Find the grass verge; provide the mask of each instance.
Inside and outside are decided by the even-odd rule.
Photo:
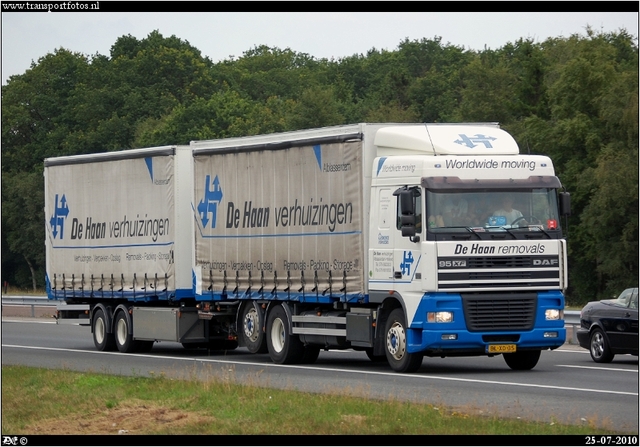
[[[16,366],[2,366],[2,433],[16,435],[87,435],[124,434],[157,435],[171,434],[228,435],[425,435],[578,435],[615,434],[588,424],[580,426],[473,415],[447,409],[442,406],[418,404],[396,401],[383,401],[343,395],[338,389],[335,394],[317,394],[269,389],[248,385],[238,385],[222,379],[198,380],[174,380],[163,377],[133,377]]]

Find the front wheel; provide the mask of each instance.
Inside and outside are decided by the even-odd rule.
[[[387,321],[385,331],[386,336],[385,345],[386,357],[392,369],[397,372],[414,372],[418,370],[422,363],[423,355],[418,353],[409,353],[407,349],[408,347],[406,331],[407,327],[403,310],[398,308],[391,312]]]
[[[600,328],[595,328],[591,334],[590,339],[590,353],[593,360],[598,363],[608,363],[612,361],[614,357],[614,355],[611,350],[603,332]]]
[[[541,350],[535,350],[533,351],[524,351],[512,353],[503,354],[504,359],[507,365],[513,370],[530,370],[534,368],[537,364],[539,360],[541,354]]]
[[[292,364],[302,362],[305,352],[304,344],[300,341],[299,337],[290,333],[290,327],[287,315],[282,305],[278,305],[269,312],[267,320],[266,332],[268,351],[273,362],[279,364]]]

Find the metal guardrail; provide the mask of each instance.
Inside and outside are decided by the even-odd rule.
[[[48,299],[46,296],[6,296],[2,295],[2,305],[26,305],[49,306],[55,306],[56,302]]]
[[[56,301],[49,300],[46,296],[7,296],[3,295],[1,301],[3,310],[5,306],[20,307],[30,307],[30,317],[36,317],[36,308],[49,308],[54,309],[56,305]]]

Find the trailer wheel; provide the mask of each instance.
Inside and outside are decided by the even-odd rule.
[[[130,353],[136,351],[136,344],[133,339],[133,335],[130,333],[129,328],[130,321],[124,311],[121,310],[117,312],[115,320],[115,339],[116,345],[119,351],[125,353]]]
[[[298,336],[291,335],[287,315],[282,305],[277,305],[268,314],[266,330],[268,352],[273,362],[279,364],[289,364],[300,363],[303,359],[305,350],[303,345]]]
[[[538,362],[541,354],[541,350],[535,350],[533,351],[525,351],[517,352],[513,353],[503,354],[504,359],[507,365],[513,370],[530,370],[534,368]]]
[[[244,304],[241,315],[242,333],[244,344],[251,353],[267,353],[268,351],[265,334],[263,330],[264,313],[257,309],[251,301]]]
[[[94,343],[98,351],[112,351],[116,350],[116,345],[114,333],[107,333],[107,324],[106,317],[102,309],[97,309],[93,318],[92,327]]]
[[[392,369],[397,372],[414,372],[422,365],[423,355],[418,353],[409,353],[407,350],[407,344],[406,325],[404,313],[402,309],[398,308],[392,311],[387,320],[385,333],[386,337],[385,349],[387,359]]]

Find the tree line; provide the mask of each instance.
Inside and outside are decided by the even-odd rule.
[[[2,88],[2,280],[20,288],[42,288],[45,276],[45,235],[43,159],[49,157],[188,143],[197,140],[261,134],[359,122],[497,122],[517,139],[522,152],[550,155],[564,187],[572,194],[572,214],[568,220],[569,279],[568,302],[576,305],[618,294],[622,289],[638,285],[638,39],[624,30],[612,33],[595,32],[588,26],[584,35],[548,39],[540,43],[524,38],[495,50],[474,51],[443,43],[440,37],[401,41],[394,51],[372,49],[367,52],[338,59],[320,59],[288,49],[257,46],[236,57],[215,63],[186,41],[175,36],[165,37],[156,30],[140,40],[128,34],[117,39],[107,55],[87,55],[60,48],[40,58],[23,74],[12,76]]]

